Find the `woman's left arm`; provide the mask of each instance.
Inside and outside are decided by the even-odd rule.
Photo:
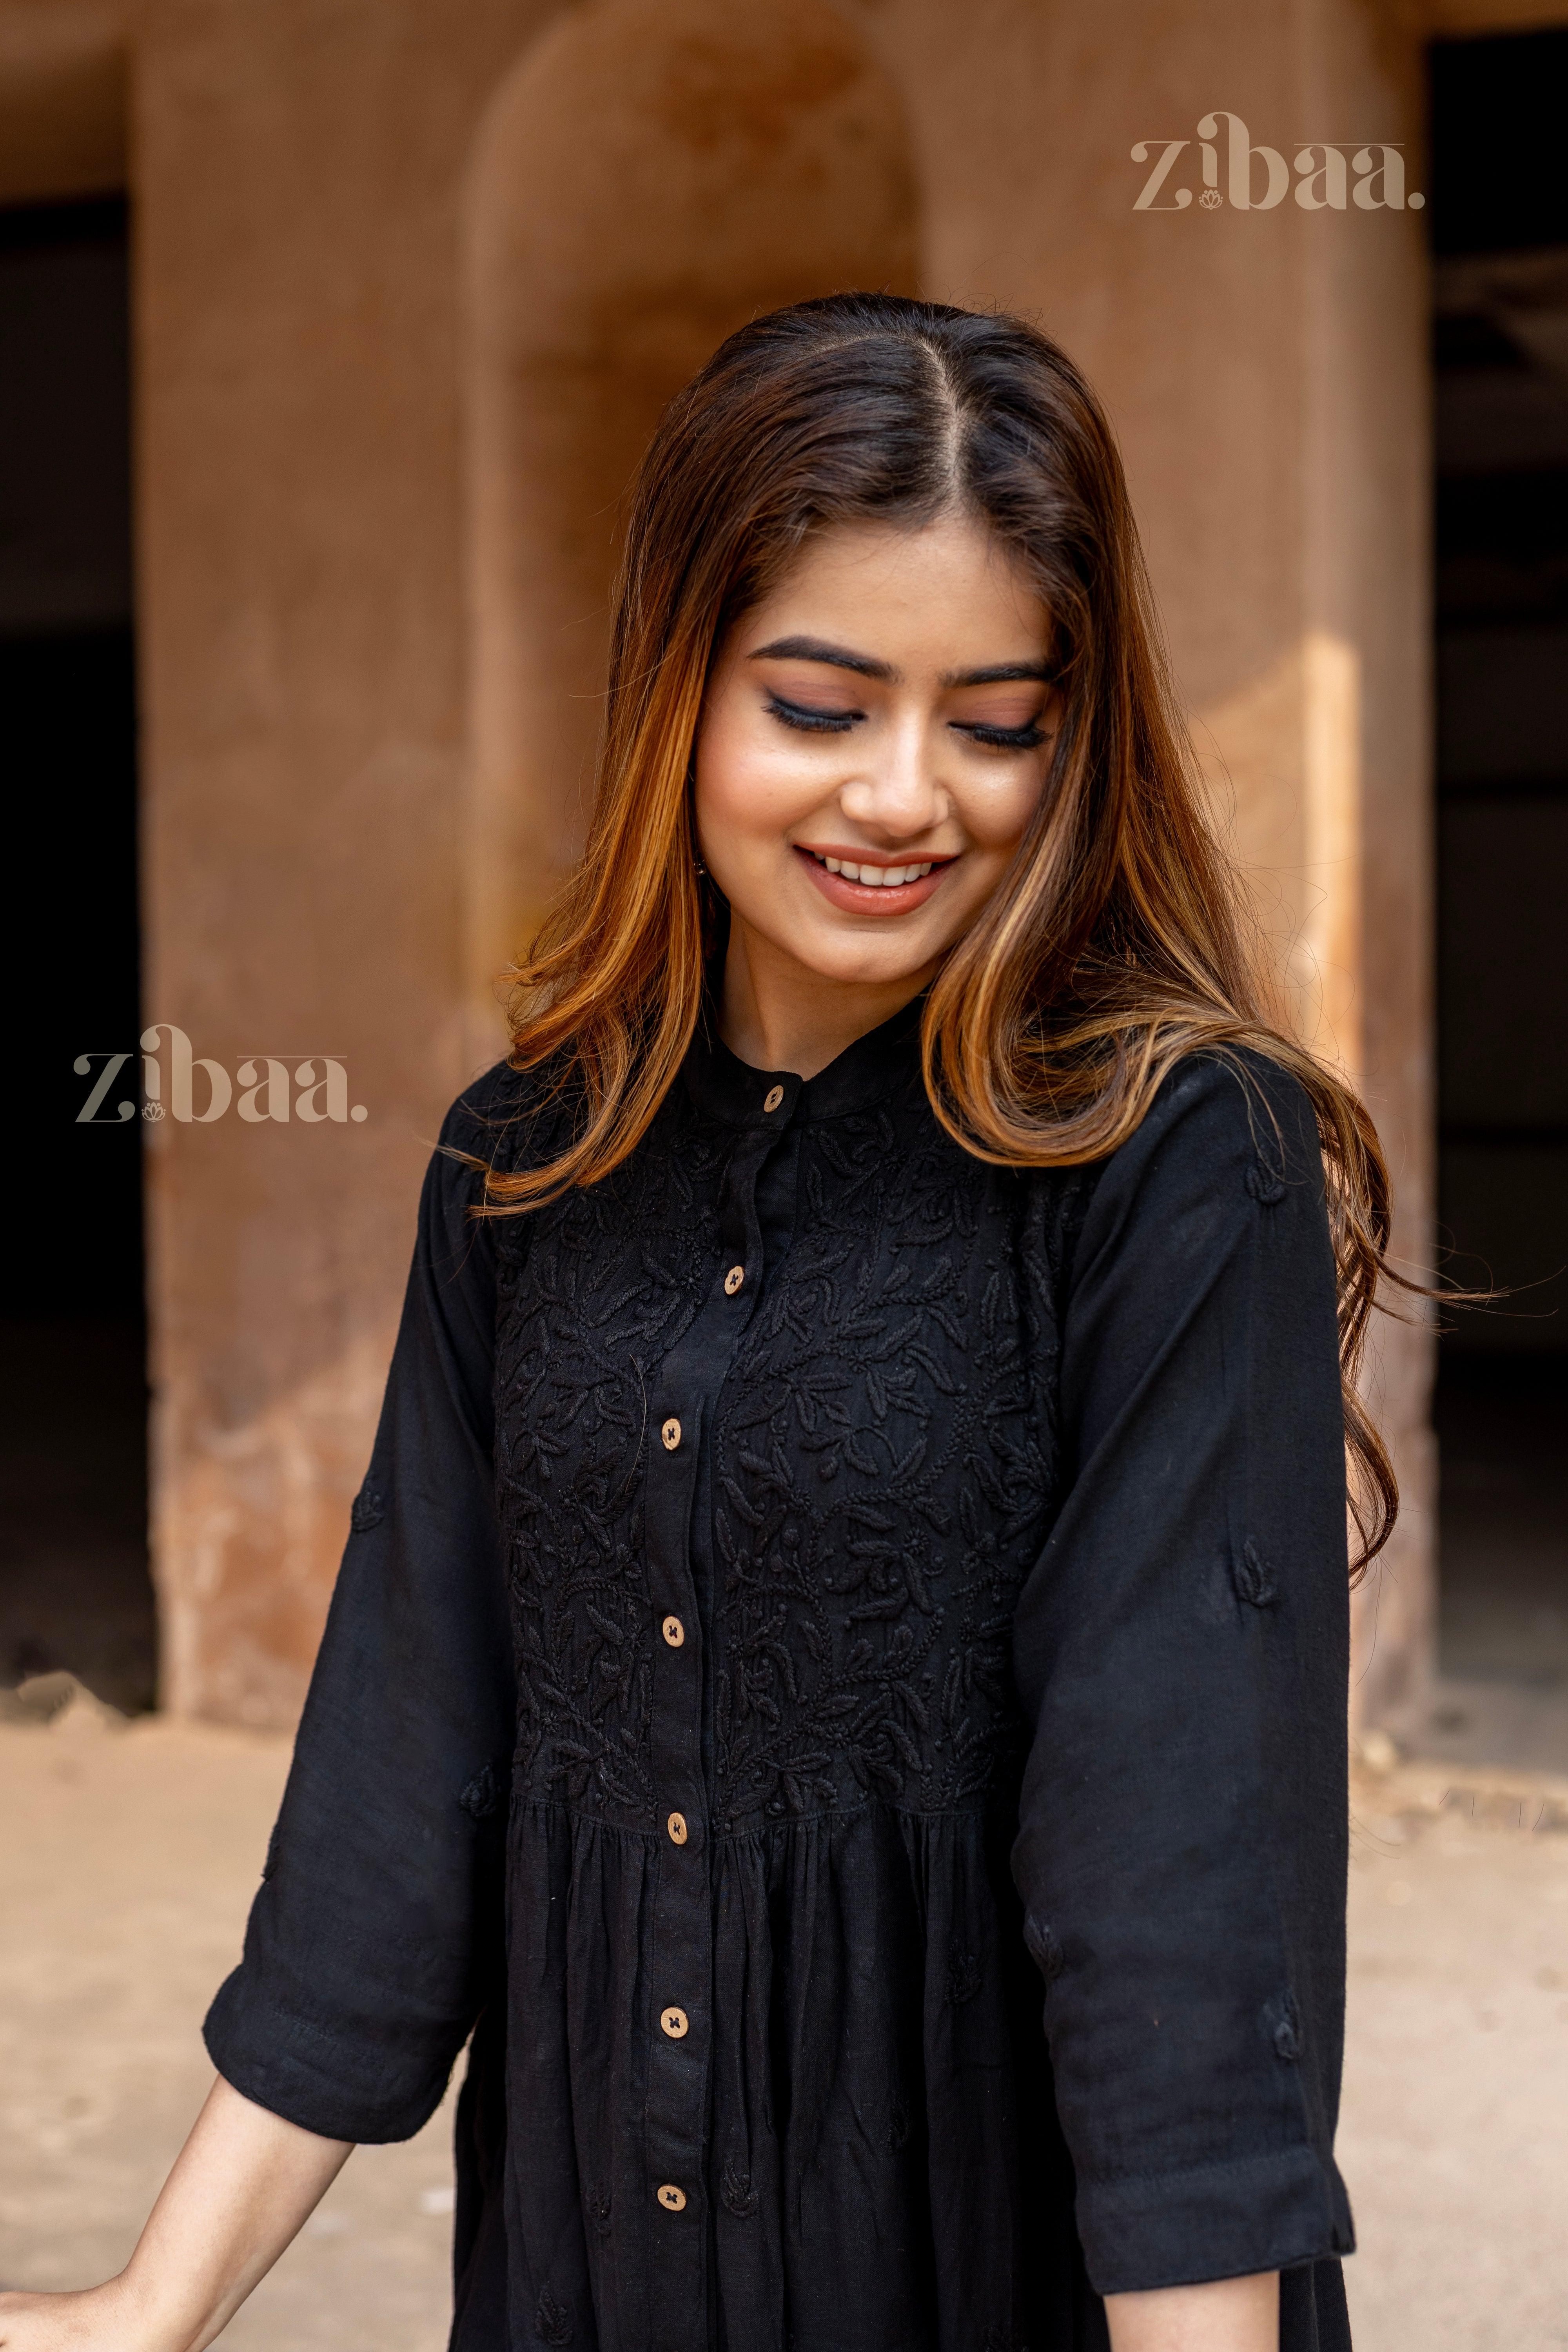
[[[1077,2173],[1077,2221],[1092,2284],[1108,2300],[1115,2352],[1258,2352],[1278,2343],[1278,2272],[1352,2250],[1351,2214],[1332,2158],[1342,2028],[1348,1604],[1343,1452],[1332,1264],[1315,1124],[1300,1087],[1251,1055],[1240,1068],[1209,1056],[1179,1065],[1139,1130],[1098,1176],[1066,1283],[1060,1370],[1065,1501],[1016,1612],[1015,1672],[1034,1733],[1013,1863],[1047,1991],[1045,2012],[1058,2109]]]
[[[1278,2271],[1250,2276],[1168,2289],[1110,2295],[1106,2305],[1111,2352],[1277,2352],[1279,2337],[1279,2283]]]

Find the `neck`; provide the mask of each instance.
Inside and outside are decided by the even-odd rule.
[[[754,1068],[791,1072],[809,1080],[845,1050],[909,1004],[928,983],[935,968],[881,982],[835,980],[812,971],[735,917],[731,922],[721,989],[719,1025],[723,1041],[739,1058]]]

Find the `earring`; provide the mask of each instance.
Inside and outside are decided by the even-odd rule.
[[[700,856],[694,856],[693,861],[694,873],[699,879],[707,877],[707,869]]]

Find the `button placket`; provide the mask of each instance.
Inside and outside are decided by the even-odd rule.
[[[760,1303],[763,1265],[763,1239],[756,1204],[758,1181],[764,1164],[771,1160],[790,1133],[787,1125],[776,1121],[747,1137],[737,1148],[731,1163],[722,1210],[721,1275],[722,1307],[727,1337],[731,1346],[738,1341]]]
[[[648,2031],[645,2155],[648,2188],[667,2215],[701,2210],[708,2164],[708,2080],[711,2037],[712,1937],[710,1806],[703,1759],[708,1599],[699,1608],[691,1524],[709,1423],[731,1364],[763,1299],[764,1255],[758,1206],[759,1177],[793,1133],[791,1109],[784,1108],[735,1140],[721,1202],[721,1252],[707,1299],[664,1364],[654,1396],[646,1490],[648,1596],[654,1610],[652,1750],[658,1833],[653,1847],[652,1979],[663,2007],[645,2015]],[[649,2352],[689,2352],[703,2305],[707,2233],[661,2218],[652,2234],[654,2322]],[[666,2188],[679,2193],[679,2206],[664,2197]]]
[[[661,2217],[688,2216],[700,2204],[705,2150],[711,1919],[701,1752],[703,1632],[691,1570],[691,1520],[707,1399],[697,1386],[702,1370],[681,1353],[667,1361],[647,1480],[647,1561],[656,1638],[652,1645],[652,1761],[659,1832],[655,1850],[650,1959],[665,2008],[652,2016],[648,2052],[646,2155],[649,2191],[662,2210],[652,2242],[656,2352],[684,2352],[704,2294],[705,2233]],[[679,2013],[685,2031],[673,2033],[665,2021]]]

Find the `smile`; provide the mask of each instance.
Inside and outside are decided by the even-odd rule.
[[[887,866],[866,863],[858,864],[808,851],[829,873],[840,874],[847,879],[873,887],[894,887],[922,878],[932,870],[934,860],[900,866]]]
[[[794,847],[819,893],[847,915],[895,917],[913,912],[941,888],[946,870],[957,862],[956,855],[897,861],[826,851],[795,843]]]

